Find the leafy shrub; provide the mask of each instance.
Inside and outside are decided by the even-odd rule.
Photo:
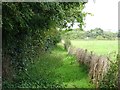
[[[103,40],[105,39],[101,36],[97,36],[96,39],[99,40]]]
[[[69,39],[65,39],[64,47],[66,51],[67,49],[68,51],[69,46],[71,46],[71,43]]]
[[[62,84],[58,82],[58,83],[54,81],[52,81],[46,78],[45,80],[45,78],[37,79],[38,78],[34,79],[32,78],[27,76],[27,78],[19,78],[19,82],[18,83],[6,81],[3,82],[3,89],[12,88],[63,88],[63,85]]]
[[[73,40],[76,39],[84,39],[85,37],[85,35],[83,31],[73,31],[75,30],[67,32],[61,36],[64,37],[64,38]]]
[[[100,81],[100,86],[99,84],[100,88],[118,88],[118,58],[115,62],[110,64],[110,68],[106,75],[104,76],[103,80]]]

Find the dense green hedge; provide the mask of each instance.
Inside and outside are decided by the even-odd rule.
[[[4,81],[5,83],[7,79],[10,82],[15,82],[19,83],[21,79],[17,78],[20,76],[21,78],[21,73],[26,70],[26,68],[31,61],[32,64],[37,56],[41,55],[47,51],[50,51],[60,40],[60,32],[56,29],[66,27],[66,23],[69,22],[74,22],[75,18],[80,24],[81,29],[83,24],[84,26],[84,18],[86,15],[87,14],[81,11],[84,9],[84,3],[48,3],[50,2],[42,3],[35,3],[37,2],[31,3],[24,3],[18,2],[20,3],[8,2],[10,3],[4,2],[2,5],[3,11],[2,9],[3,19],[2,17],[3,23],[3,48],[3,84],[6,88],[6,82],[4,85]]]

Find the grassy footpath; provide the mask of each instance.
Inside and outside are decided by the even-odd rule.
[[[82,65],[80,67],[79,65],[76,61],[75,57],[71,56],[68,56],[66,52],[66,51],[63,50],[62,47],[58,46],[60,47],[56,48],[57,49],[52,52],[55,53],[58,51],[60,52],[58,52],[60,56],[59,57],[61,56],[62,57],[62,61],[63,63],[61,67],[57,68],[56,69],[56,73],[60,74],[61,78],[56,78],[59,80],[61,80],[65,85],[66,83],[66,87],[69,88],[92,88],[93,86],[93,85],[89,83],[89,81],[87,67]]]
[[[68,56],[66,51],[65,51],[61,45],[58,45],[51,53],[41,57],[40,59],[36,61],[34,65],[30,66],[28,70],[31,77],[32,78],[39,80],[39,79],[43,78],[47,78],[49,82],[50,81],[61,82],[61,84],[65,85],[66,88],[91,88],[95,86],[90,83],[89,84],[88,72],[86,67],[82,65],[80,67],[76,61],[75,57],[71,56]]]

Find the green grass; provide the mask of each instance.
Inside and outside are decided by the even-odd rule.
[[[88,74],[87,67],[82,65],[80,67],[79,65],[76,61],[76,58],[72,56],[68,56],[67,53],[60,44],[59,44],[57,48],[52,52],[53,55],[58,54],[59,54],[58,59],[61,58],[62,58],[62,65],[59,67],[55,69],[55,73],[61,76],[59,77],[57,77],[56,80],[62,82],[63,82],[63,83],[66,87],[67,88],[91,88],[95,86],[88,82],[90,81],[88,77]]]
[[[102,55],[109,56],[110,51],[111,52],[115,52],[114,51],[117,53],[118,53],[118,41],[116,40],[71,40],[72,45],[78,48],[88,49],[88,51],[92,51],[96,53],[98,55]],[[113,55],[117,55],[114,53],[110,56],[110,58],[115,59],[115,56]]]
[[[59,43],[55,49],[50,53],[46,53],[46,54],[41,56],[37,59],[35,60],[34,64],[30,65],[28,68],[27,73],[28,73],[30,77],[30,80],[33,84],[33,81],[39,82],[43,84],[44,83],[48,83],[46,84],[53,82],[57,83],[63,86],[65,86],[65,88],[92,88],[96,87],[92,84],[90,82],[88,75],[88,71],[86,66],[84,65],[80,65],[76,62],[76,58],[73,56],[71,56],[67,55],[67,53],[64,49],[62,45]],[[72,44],[77,47],[83,48],[85,49],[86,47],[89,51],[93,51],[98,54],[106,55],[108,52],[117,51],[117,41],[101,41],[103,40],[95,41],[84,41],[72,40]],[[36,87],[37,86],[32,84],[32,87]],[[39,88],[39,84],[37,87]],[[29,83],[28,86],[29,88]]]
[[[65,53],[61,53],[60,57],[61,56],[64,58],[62,59],[63,63],[62,66],[58,68],[56,68],[56,73],[58,73],[61,77],[62,78],[57,78],[57,80],[61,80],[66,86],[68,88],[76,88],[74,87],[79,88],[90,88],[94,86],[88,82],[91,80],[89,80],[88,75],[87,67],[82,65],[80,67],[76,61],[75,57],[71,56],[68,56],[66,52]]]
[[[106,54],[109,52],[113,52],[114,51],[118,52],[118,41],[116,40],[117,41],[111,40],[71,40],[72,44],[77,47],[87,49],[91,51],[93,51],[99,54],[103,54],[101,55]]]
[[[48,83],[54,82],[59,84],[63,86],[65,86],[65,88],[92,88],[96,87],[92,84],[90,82],[88,75],[88,71],[86,66],[84,65],[80,65],[76,62],[76,58],[73,56],[71,56],[67,55],[67,53],[64,49],[62,45],[59,43],[57,47],[50,53],[46,53],[46,54],[39,57],[39,58],[35,60],[34,64],[30,65],[28,68],[27,72],[29,75],[31,83],[33,83],[33,81],[41,83],[43,83],[39,85],[44,85],[45,83],[50,84]],[[98,54],[102,54],[103,55],[109,53],[107,52],[117,51],[117,41],[101,41],[103,40],[95,41],[84,41],[72,40],[72,44],[77,47],[83,48],[87,48],[89,51],[93,51]],[[33,88],[37,86],[38,88],[42,86],[31,84]],[[29,88],[29,83],[28,86]]]
[[[61,83],[61,85],[65,86],[67,88],[91,88],[95,86],[88,81],[90,81],[88,75],[87,67],[82,65],[79,66],[77,62],[76,61],[75,57],[71,56],[68,56],[67,53],[60,44],[50,53],[52,54],[47,54],[36,60],[34,64],[28,68],[28,72],[32,79],[37,80],[41,80],[41,78],[45,78],[49,81],[53,81]]]

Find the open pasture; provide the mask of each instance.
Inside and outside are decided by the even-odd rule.
[[[116,53],[117,55],[118,51],[118,41],[116,40],[71,40],[72,45],[78,48],[88,49],[88,51],[92,51],[98,54],[99,55],[108,55],[109,53],[114,54]]]

